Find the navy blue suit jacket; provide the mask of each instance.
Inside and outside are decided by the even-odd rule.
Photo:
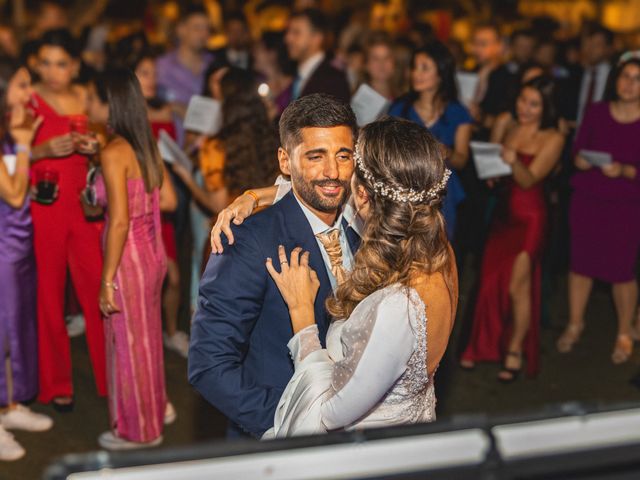
[[[332,292],[326,268],[310,225],[291,191],[277,204],[247,219],[242,225],[233,227],[235,242],[233,246],[226,244],[222,255],[211,256],[201,281],[197,311],[192,324],[188,371],[190,382],[208,401],[229,418],[234,427],[257,437],[273,426],[275,410],[283,391],[293,374],[293,365],[286,345],[293,335],[287,306],[265,267],[266,258],[271,257],[279,271],[278,246],[282,244],[289,254],[296,246],[310,252],[310,265],[318,274],[320,287],[315,303],[315,316],[323,346],[330,320],[325,308],[325,301]],[[357,234],[348,227],[347,235],[352,251],[356,251],[360,240]]]

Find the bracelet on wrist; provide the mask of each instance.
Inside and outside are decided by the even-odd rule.
[[[16,153],[25,153],[31,156],[31,147],[30,145],[22,144],[16,144],[14,148],[15,148]]]
[[[112,282],[108,282],[104,280],[101,281],[102,285],[108,288],[112,288],[114,290],[118,290],[118,288],[116,284]]]
[[[253,198],[254,202],[254,208],[257,208],[259,205],[259,198],[257,194],[253,191],[252,190],[248,190],[244,192],[243,195],[247,195]]]

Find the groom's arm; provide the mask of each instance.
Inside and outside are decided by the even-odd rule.
[[[190,383],[211,403],[232,421],[254,436],[260,436],[273,425],[274,412],[283,390],[259,386],[244,366],[243,361],[249,347],[249,338],[263,306],[267,277],[265,262],[256,240],[246,226],[242,225],[234,229],[235,244],[230,247],[225,244],[223,255],[211,256],[201,282],[197,311],[192,324],[188,371]]]

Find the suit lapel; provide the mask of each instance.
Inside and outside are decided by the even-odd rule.
[[[347,240],[351,250],[352,255],[356,256],[355,255],[359,248],[361,243],[361,238],[355,230],[351,227],[343,217],[342,221],[342,225],[343,229],[346,233]]]
[[[326,299],[333,293],[331,285],[321,253],[315,237],[307,219],[291,191],[279,203],[284,214],[284,230],[287,234],[287,239],[283,243],[289,255],[294,247],[300,247],[305,251],[310,252],[309,265],[317,274],[320,282],[320,286],[314,306],[315,316],[319,331],[321,342],[324,346],[325,339],[329,324],[329,317],[326,311],[325,304]]]
[[[324,73],[325,66],[327,59],[325,58],[316,68],[311,74],[308,79],[304,87],[300,93],[300,96],[304,96],[310,93],[316,92],[323,89],[322,80]]]

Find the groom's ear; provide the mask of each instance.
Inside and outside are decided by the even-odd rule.
[[[278,150],[278,157],[279,165],[281,172],[285,175],[290,176],[291,174],[290,158],[288,152],[284,148],[280,147]]]

